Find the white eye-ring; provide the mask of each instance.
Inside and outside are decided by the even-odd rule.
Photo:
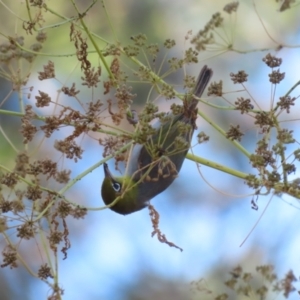
[[[113,189],[117,192],[120,192],[121,188],[121,184],[117,182],[113,182],[112,185]]]

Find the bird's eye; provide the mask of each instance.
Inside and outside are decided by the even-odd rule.
[[[113,189],[117,192],[120,192],[121,188],[121,184],[117,182],[113,182],[112,185]]]

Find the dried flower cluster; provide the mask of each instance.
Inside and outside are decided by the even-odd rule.
[[[261,299],[266,299],[270,291],[282,292],[286,299],[292,291],[296,291],[292,284],[296,279],[292,271],[289,271],[283,279],[279,280],[278,281],[277,276],[274,272],[274,267],[271,265],[256,266],[256,274],[252,274],[248,272],[244,272],[241,266],[234,268],[231,272],[231,279],[225,282],[225,283],[230,289],[235,290],[238,294],[245,295],[255,294]],[[254,288],[252,281],[253,282],[255,278],[254,276],[261,276],[265,284]]]
[[[274,271],[274,265],[260,265],[255,268],[255,271],[249,272],[244,271],[242,267],[238,266],[232,269],[229,273],[230,278],[224,282],[225,286],[230,289],[230,292],[225,292],[213,297],[216,300],[228,300],[234,298],[238,298],[242,297],[265,300],[271,298],[277,298],[281,295],[288,299],[296,289],[293,285],[297,280],[291,269],[282,279],[278,279],[277,275]],[[191,289],[195,294],[204,295],[215,293],[215,291],[209,289],[202,279],[200,281],[191,281]]]
[[[298,198],[300,195],[300,190],[298,185],[294,180],[290,181],[288,179],[290,174],[294,174],[297,169],[296,163],[300,160],[297,155],[298,150],[294,150],[294,155],[289,162],[287,153],[286,155],[287,144],[296,144],[296,140],[293,136],[293,131],[286,128],[282,128],[277,118],[280,112],[286,111],[286,114],[290,112],[295,103],[296,98],[289,95],[281,96],[272,110],[268,111],[257,111],[253,114],[255,119],[254,123],[260,128],[262,137],[257,143],[255,153],[251,154],[250,159],[252,166],[258,170],[259,176],[248,175],[247,184],[256,190],[256,194],[259,194],[260,189],[264,187],[269,190],[274,189],[277,194],[286,192]],[[267,54],[263,60],[272,70],[269,77],[272,84],[280,84],[284,77],[284,73],[280,73],[279,70],[274,70],[274,68],[280,66],[282,62],[280,58]],[[237,109],[244,113],[254,109],[254,107],[251,103],[250,99],[239,98],[235,103]],[[271,145],[268,137],[273,130],[277,131],[276,142]],[[281,162],[279,165],[278,160]]]
[[[207,46],[215,43],[215,37],[214,30],[222,26],[223,22],[223,18],[220,13],[215,13],[212,17],[209,22],[205,25],[204,29],[199,31],[197,35],[192,38],[191,43],[195,45],[195,49],[198,51],[202,51],[206,50]]]

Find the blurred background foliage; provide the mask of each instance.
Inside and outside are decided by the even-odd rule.
[[[123,217],[109,210],[90,211],[83,220],[68,220],[71,245],[67,260],[59,260],[59,282],[64,292],[63,299],[129,299],[133,300],[162,299],[214,299],[222,293],[229,293],[229,299],[262,299],[255,292],[249,293],[249,297],[239,295],[223,283],[232,277],[231,271],[239,265],[253,276],[251,283],[254,291],[264,282],[264,278],[255,271],[257,266],[271,264],[279,278],[283,278],[291,268],[297,277],[300,273],[298,231],[300,224],[298,201],[289,196],[260,196],[257,203],[258,211],[251,209],[252,192],[243,184],[243,180],[201,165],[200,172],[194,162],[186,160],[179,177],[168,190],[156,197],[152,203],[160,214],[160,228],[167,238],[182,248],[183,252],[160,243],[151,237],[152,227],[148,209]],[[241,95],[240,88],[233,84],[229,77],[229,73],[245,70],[249,75],[246,85],[249,92],[263,109],[269,109],[272,93],[268,75],[269,70],[261,60],[269,52],[284,60],[280,70],[286,72],[284,82],[276,87],[277,98],[287,92],[299,79],[299,5],[280,13],[280,8],[284,1],[278,2],[273,0],[255,1],[244,0],[240,2],[237,13],[226,15],[226,25],[223,32],[219,30],[220,42],[229,31],[235,35],[234,48],[240,51],[229,51],[221,47],[201,52],[198,63],[185,67],[188,74],[197,75],[202,65],[206,64],[214,70],[213,82],[223,80],[223,90],[231,101]],[[98,1],[84,17],[90,31],[112,43],[118,41],[123,47],[131,43],[131,36],[141,33],[146,35],[149,43],[162,45],[167,38],[174,39],[177,44],[167,55],[181,57],[190,44],[185,37],[190,30],[194,34],[204,27],[214,13],[222,11],[228,1],[187,0],[183,1],[151,0],[140,1],[128,0],[111,0],[105,2],[114,33],[104,11],[102,1]],[[48,37],[41,51],[32,64],[24,62],[18,66],[25,74],[30,73],[29,80],[19,93],[15,92],[10,81],[0,78],[0,101],[2,110],[19,111],[19,102],[34,105],[38,90],[46,92],[61,103],[81,110],[79,103],[58,92],[62,85],[70,86],[74,81],[80,92],[81,101],[101,98],[103,94],[103,84],[92,90],[81,86],[81,70],[75,54],[74,44],[69,39],[70,24],[48,11],[44,26]],[[93,133],[79,141],[84,150],[83,158],[76,163],[65,160],[53,148],[54,140],[70,134],[70,129],[66,128],[45,140],[41,132],[31,146],[30,156],[50,157],[72,170],[71,179],[102,159],[102,149],[97,140],[104,135]],[[204,120],[197,118],[198,132],[203,131],[211,137],[209,142],[193,148],[195,154],[246,173],[252,173],[251,164],[230,142],[220,135]],[[16,269],[2,268],[0,274],[1,290],[0,299],[44,299],[51,294],[48,286],[32,276],[20,264]],[[22,19],[28,20],[26,3],[33,2],[0,0],[1,42],[5,41],[7,36],[21,35],[25,37],[25,46],[29,48],[35,41],[35,35],[26,34],[22,28]],[[250,153],[254,151],[259,133],[251,118],[233,111],[220,111],[201,104],[199,108],[225,130],[232,124],[239,124],[245,135],[241,143]],[[88,207],[99,207],[103,205],[100,194],[103,171],[101,167],[83,178],[66,193],[67,198]],[[0,114],[0,164],[13,168],[16,155],[3,134],[7,135],[20,152],[24,149],[20,132],[20,117]],[[39,241],[29,241],[21,240],[18,249],[32,269],[37,269],[43,260],[42,247]],[[140,112],[149,94],[150,85],[132,80],[130,84],[137,95],[132,106]],[[48,8],[68,18],[77,17],[71,1],[50,0],[45,2]],[[55,63],[56,80],[38,81],[38,73],[49,60]],[[165,79],[183,92],[183,71],[179,70]],[[297,102],[287,123],[297,136],[299,130],[291,120],[299,120]],[[102,64],[89,42],[89,59],[95,67]],[[149,61],[152,68],[157,71],[165,53],[162,49],[155,61]],[[266,299],[284,299],[283,293],[269,292]],[[158,101],[162,110],[166,112],[171,104],[160,97]],[[79,9],[83,12],[90,3],[76,0]],[[48,115],[54,111],[50,108],[36,109],[38,113]],[[125,60],[123,67],[130,74],[133,63]],[[260,221],[244,244],[240,246],[262,214]],[[293,292],[288,299],[299,299],[298,292]],[[7,242],[2,237],[0,243],[2,249]],[[122,125],[130,131],[130,125],[123,121]],[[106,45],[98,39],[101,49]],[[293,178],[300,177],[297,170]],[[278,44],[285,45],[278,51]],[[286,114],[281,121],[288,120]],[[14,228],[9,234],[15,234]]]

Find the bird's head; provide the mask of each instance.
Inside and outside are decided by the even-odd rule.
[[[125,215],[139,210],[145,207],[147,205],[144,203],[139,203],[138,186],[131,178],[127,176],[119,177],[114,177],[111,173],[106,163],[104,163],[104,173],[105,177],[102,184],[101,192],[102,198],[105,204],[109,205],[119,198],[115,204],[109,208],[118,213]]]

